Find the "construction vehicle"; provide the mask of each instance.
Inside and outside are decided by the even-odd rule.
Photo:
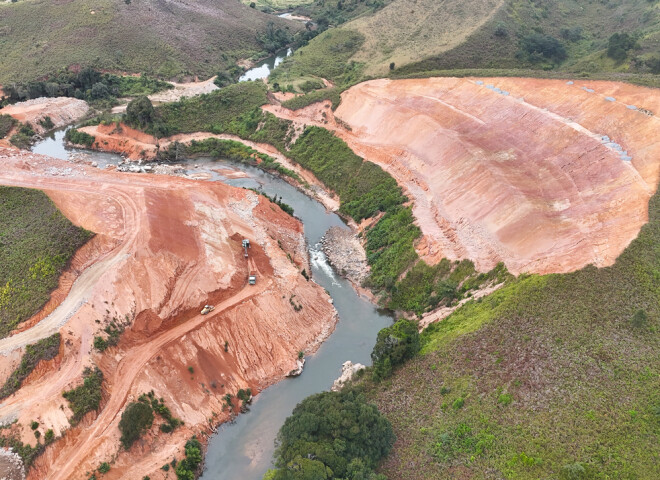
[[[244,249],[244,257],[247,258],[248,256],[248,248],[250,248],[250,243],[249,239],[243,239],[242,241],[242,245]]]
[[[202,315],[205,315],[209,313],[214,310],[215,307],[212,305],[205,305],[201,312]]]
[[[256,277],[256,272],[252,271],[251,270],[248,279],[248,281],[250,285],[255,285],[256,283],[257,275]]]

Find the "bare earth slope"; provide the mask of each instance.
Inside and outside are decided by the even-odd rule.
[[[503,260],[512,272],[568,272],[592,263],[598,266],[610,265],[647,220],[648,200],[657,188],[660,165],[660,121],[651,112],[660,112],[660,93],[656,90],[609,82],[575,82],[529,79],[465,79],[439,78],[416,80],[376,80],[360,84],[345,92],[335,115],[351,127],[351,132],[338,123],[324,124],[322,114],[331,115],[327,105],[294,112],[274,106],[264,107],[281,117],[334,128],[356,153],[382,166],[397,179],[414,201],[414,214],[425,236],[418,249],[427,260],[470,258],[483,272]]]
[[[165,474],[158,468],[175,457],[182,458],[182,446],[191,435],[206,432],[210,426],[230,416],[222,405],[224,395],[250,386],[255,393],[282,377],[294,367],[298,351],[311,352],[334,326],[335,312],[322,289],[299,274],[308,265],[301,224],[255,193],[218,183],[193,181],[167,176],[123,174],[103,171],[24,152],[0,150],[3,167],[0,183],[43,189],[70,220],[115,241],[116,245],[77,279],[61,306],[35,326],[2,341],[0,362],[10,361],[13,350],[59,330],[63,337],[59,356],[31,375],[20,390],[0,405],[0,419],[5,422],[18,418],[17,428],[24,441],[34,444],[34,437],[27,425],[33,419],[65,436],[47,448],[30,472],[30,478],[69,479],[83,478],[103,461],[115,460],[108,478],[161,478]],[[129,451],[120,450],[118,423],[126,403],[151,390],[186,424],[171,434],[158,433],[157,425]],[[79,384],[83,368],[95,364],[104,371],[103,400],[99,414],[89,414],[76,429],[68,426],[69,409],[61,393]],[[129,324],[118,345],[101,354],[92,348],[92,340],[113,317]],[[244,259],[240,240],[251,238],[250,259]],[[215,305],[215,310],[205,317],[198,312],[206,302]],[[257,285],[247,285],[248,269],[258,272]],[[288,299],[293,295],[303,308],[296,312]]]

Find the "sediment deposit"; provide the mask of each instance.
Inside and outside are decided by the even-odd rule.
[[[414,203],[414,214],[424,236],[416,248],[427,261],[470,258],[483,272],[503,260],[511,272],[568,272],[592,263],[599,267],[611,265],[648,219],[648,200],[657,187],[660,170],[660,93],[656,90],[612,82],[501,78],[432,78],[409,80],[375,80],[356,85],[344,93],[334,120],[328,103],[317,104],[295,112],[274,105],[263,107],[276,115],[303,124],[315,124],[333,129],[357,154],[380,165],[396,178]]]
[[[36,442],[28,423],[36,419],[44,431],[52,428],[58,438],[36,462],[28,474],[31,479],[83,479],[104,460],[113,465],[104,478],[165,478],[160,465],[183,457],[182,445],[194,434],[203,436],[215,425],[234,414],[223,406],[223,397],[248,387],[255,393],[278,380],[295,367],[299,350],[310,354],[332,330],[337,317],[322,288],[300,275],[303,268],[310,272],[301,223],[255,193],[214,182],[193,181],[175,177],[111,172],[9,149],[0,149],[3,166],[0,184],[43,189],[65,215],[75,223],[97,233],[96,242],[105,241],[103,250],[95,254],[95,262],[81,273],[59,306],[36,324],[0,341],[0,362],[15,361],[12,351],[58,331],[63,335],[58,357],[39,366],[17,393],[5,400],[0,409],[0,420],[18,419],[13,428],[27,444]],[[159,431],[157,424],[128,451],[120,449],[118,423],[126,404],[151,389],[186,424],[168,435]],[[61,393],[80,384],[83,368],[97,364],[104,373],[103,398],[98,413],[89,413],[77,427],[69,427],[70,410]],[[91,346],[94,338],[114,318],[128,325],[117,346],[100,353]],[[242,238],[252,240],[248,260],[243,256]],[[246,279],[249,271],[257,273],[257,284],[249,286]],[[216,309],[207,315],[200,315],[202,305],[213,304]],[[290,298],[295,295],[298,310],[293,308]]]

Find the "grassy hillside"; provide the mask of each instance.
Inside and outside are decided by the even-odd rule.
[[[422,335],[423,353],[400,368],[390,379],[380,384],[367,384],[369,394],[392,423],[398,440],[382,470],[389,478],[406,479],[508,478],[525,479],[660,479],[660,458],[658,448],[660,437],[660,194],[655,194],[650,205],[650,221],[612,267],[600,269],[589,267],[569,275],[523,276],[482,301],[470,302],[444,321],[428,328]]]
[[[146,73],[170,77],[188,73],[210,76],[234,63],[236,59],[257,55],[265,48],[258,38],[267,32],[269,22],[274,22],[274,27],[286,29],[292,33],[305,27],[299,22],[287,21],[250,8],[236,0],[200,0],[196,2],[143,0],[129,2],[106,0],[76,0],[65,2],[54,2],[47,0],[32,0],[5,4],[0,6],[0,84],[12,81],[30,80],[72,65],[92,66],[97,68]]]
[[[75,251],[90,238],[91,233],[74,225],[61,214],[49,198],[42,191],[0,186],[0,266],[0,337],[6,336],[17,324],[35,314],[49,298],[49,294],[57,285],[60,274]]]
[[[660,53],[660,6],[656,0],[614,0],[606,1],[560,0],[534,1],[506,0],[505,5],[487,22],[459,45],[445,52],[411,64],[402,69],[402,73],[439,69],[472,68],[510,68],[531,67],[543,69],[558,69],[580,72],[624,71],[643,71],[648,70],[640,62]],[[565,60],[530,56],[520,46],[534,34],[549,36],[557,40],[566,51]],[[616,61],[605,56],[609,37],[616,33],[626,33],[638,36],[640,49],[629,52],[628,58],[622,61]]]

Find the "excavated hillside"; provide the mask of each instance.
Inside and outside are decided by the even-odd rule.
[[[92,253],[96,261],[81,273],[60,305],[37,324],[0,342],[0,364],[15,362],[15,351],[59,331],[62,337],[59,356],[41,365],[28,377],[19,391],[1,403],[0,418],[3,423],[18,420],[12,429],[25,443],[36,443],[29,424],[35,419],[44,430],[53,429],[58,439],[38,458],[28,477],[36,479],[83,479],[102,462],[112,462],[112,470],[103,478],[165,478],[161,466],[174,458],[183,458],[183,444],[194,434],[203,436],[212,426],[231,417],[231,411],[223,407],[223,397],[249,387],[255,394],[295,368],[299,351],[312,352],[333,328],[337,317],[326,293],[318,285],[305,279],[300,272],[309,268],[301,223],[256,193],[218,183],[197,181],[168,176],[133,174],[105,171],[10,149],[0,149],[3,172],[0,176],[1,184],[43,189],[71,221],[97,233],[96,242],[106,239],[104,251]],[[118,423],[127,403],[152,390],[185,425],[166,435],[155,426],[127,452],[120,447]],[[98,413],[89,413],[76,428],[68,425],[72,413],[61,393],[81,384],[84,367],[97,365],[104,374],[103,397]],[[126,326],[117,345],[99,353],[92,342],[112,320]],[[250,238],[249,259],[244,258],[241,242]],[[257,285],[247,284],[248,271],[257,273]],[[199,313],[205,303],[216,306],[207,316]]]
[[[648,200],[657,188],[660,169],[659,121],[654,112],[660,112],[660,95],[657,90],[610,82],[568,81],[505,78],[481,79],[434,78],[418,80],[376,80],[359,84],[345,92],[335,114],[342,122],[326,121],[332,114],[327,103],[294,112],[275,106],[264,107],[282,118],[333,128],[359,155],[382,166],[398,180],[414,203],[414,214],[424,236],[417,249],[431,263],[445,257],[451,259],[469,258],[484,272],[503,260],[511,272],[568,272],[592,263],[597,266],[611,265],[648,219]]]

